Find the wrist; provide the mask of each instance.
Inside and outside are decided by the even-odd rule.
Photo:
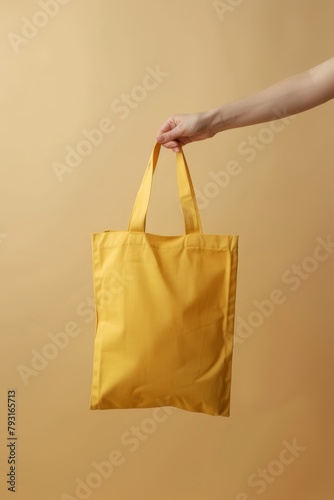
[[[220,107],[211,109],[205,113],[205,118],[207,125],[208,130],[213,136],[220,132],[230,129],[225,110],[225,106]]]

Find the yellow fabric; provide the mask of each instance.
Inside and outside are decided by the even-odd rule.
[[[108,231],[92,234],[92,248],[96,323],[90,409],[150,408],[164,406],[172,406],[185,410],[229,417],[235,304],[238,254],[238,235],[203,235],[198,208],[187,164],[182,149],[176,156],[178,188],[185,224],[185,234],[178,236],[162,236],[144,232],[153,176],[161,147],[157,143],[153,150],[135,201],[127,231]]]

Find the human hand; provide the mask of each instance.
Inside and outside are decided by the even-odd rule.
[[[213,137],[217,133],[213,130],[212,117],[212,113],[208,112],[200,112],[202,113],[171,115],[158,131],[157,142],[161,144],[168,149],[170,149],[175,152],[179,151],[181,146],[185,145],[191,142],[202,140]]]

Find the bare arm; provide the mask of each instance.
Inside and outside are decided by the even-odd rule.
[[[334,57],[306,71],[285,79],[263,90],[246,97],[205,112],[186,115],[173,115],[163,125],[158,132],[157,141],[174,151],[178,151],[178,146],[187,144],[187,143],[212,137],[219,132],[226,130],[265,122],[302,112],[326,102],[334,97]]]
[[[278,115],[282,117],[299,113],[323,103],[334,97],[334,57],[304,72],[285,79],[257,93],[221,107],[213,111],[213,122],[216,122],[216,130],[218,131],[255,124],[277,119]]]

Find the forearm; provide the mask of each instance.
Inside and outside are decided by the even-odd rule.
[[[318,66],[307,71],[293,76],[279,82],[261,91],[215,109],[209,111],[209,119],[211,122],[211,129],[216,133],[225,130],[266,122],[287,116],[299,113],[323,103],[334,97],[334,58]]]

